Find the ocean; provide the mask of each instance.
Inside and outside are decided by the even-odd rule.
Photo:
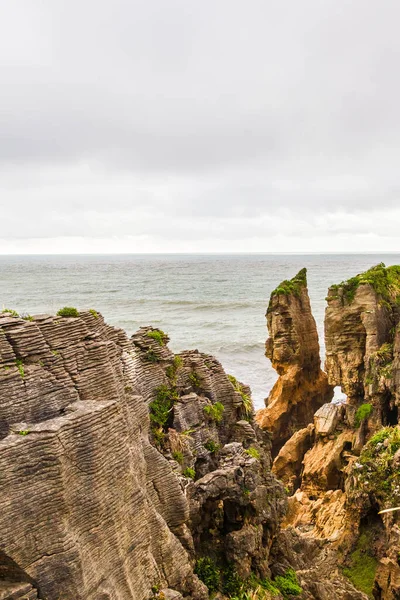
[[[308,285],[313,311],[319,331],[322,356],[324,351],[323,336],[323,321],[328,287],[361,272],[382,261],[387,265],[400,264],[400,254],[328,255],[208,255],[136,255],[0,256],[0,308],[12,308],[21,314],[54,313],[62,306],[73,306],[79,309],[93,308],[101,312],[108,323],[123,328],[130,335],[143,325],[152,325],[165,331],[171,337],[170,348],[176,352],[193,348],[217,356],[227,372],[251,386],[255,408],[261,408],[277,377],[264,353],[264,345],[267,335],[265,314],[271,292],[281,281],[292,277],[304,266],[308,271]]]

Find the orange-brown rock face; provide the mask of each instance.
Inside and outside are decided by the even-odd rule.
[[[273,453],[276,454],[281,446],[290,438],[293,433],[312,422],[314,413],[321,405],[332,398],[333,392],[325,374],[320,367],[319,345],[316,324],[312,313],[308,294],[305,268],[293,280],[283,283],[272,293],[267,312],[267,325],[270,336],[266,343],[266,355],[280,376],[266,401],[266,408],[258,412],[257,419],[261,427],[273,433]]]
[[[286,484],[292,494],[281,534],[284,540],[294,539],[299,546],[318,541],[324,544],[326,561],[342,565],[347,576],[371,597],[382,600],[400,599],[400,568],[399,564],[400,540],[399,512],[377,514],[380,510],[400,506],[400,429],[398,422],[400,379],[400,267],[386,267],[381,264],[360,275],[329,289],[325,324],[326,346],[326,367],[330,386],[340,385],[348,397],[345,405],[323,404],[314,415],[314,424],[295,433],[280,450],[272,469]],[[364,558],[368,562],[370,573],[367,582],[360,572]],[[333,597],[344,598],[358,597],[343,591]]]

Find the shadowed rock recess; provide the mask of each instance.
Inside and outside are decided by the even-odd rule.
[[[232,597],[242,589],[245,580],[270,585],[269,552],[287,503],[283,487],[270,472],[270,437],[255,425],[249,388],[225,374],[217,359],[192,350],[175,356],[168,348],[168,338],[162,331],[143,327],[129,340],[124,332],[107,325],[101,316],[93,310],[70,317],[40,315],[23,319],[11,312],[0,314],[0,600],[23,598],[49,600],[134,600],[191,598],[197,600],[209,598],[209,589]]]
[[[288,409],[289,426],[297,429],[291,438],[281,446],[273,465],[273,472],[283,481],[290,496],[288,510],[281,528],[274,541],[270,559],[275,573],[290,566],[296,571],[305,593],[320,600],[331,598],[374,598],[378,600],[398,600],[400,596],[400,512],[394,511],[378,514],[382,510],[400,507],[400,427],[397,422],[400,399],[400,266],[387,267],[381,264],[340,284],[331,285],[328,293],[325,323],[326,369],[329,386],[340,386],[348,398],[341,404],[324,403],[303,428],[299,428],[296,411]],[[279,303],[273,297],[271,301],[277,320],[281,305],[289,307],[300,302],[297,290],[287,289],[280,293]],[[280,345],[293,338],[293,310],[279,332]],[[299,379],[299,385],[296,396],[308,399],[308,384],[304,387]],[[302,356],[295,343],[288,343],[294,355]],[[274,396],[275,404],[287,402]],[[261,413],[260,424],[269,423]]]

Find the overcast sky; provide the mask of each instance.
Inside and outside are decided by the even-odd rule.
[[[396,0],[29,0],[0,0],[0,252],[189,252],[254,251],[264,252],[351,251],[398,251],[400,222],[400,2]]]

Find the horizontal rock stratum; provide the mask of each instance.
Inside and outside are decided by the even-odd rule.
[[[273,536],[285,511],[286,501],[283,488],[270,472],[269,438],[254,425],[250,391],[233,378],[229,379],[216,359],[192,350],[175,357],[167,347],[168,336],[150,327],[140,329],[130,340],[122,330],[108,326],[94,310],[71,317],[40,315],[25,320],[6,312],[0,318],[0,597],[51,600],[147,600],[151,597],[206,599],[209,591],[194,572],[197,557],[217,552],[221,563],[233,565],[244,578],[252,572],[264,576],[270,574],[268,559]]]

